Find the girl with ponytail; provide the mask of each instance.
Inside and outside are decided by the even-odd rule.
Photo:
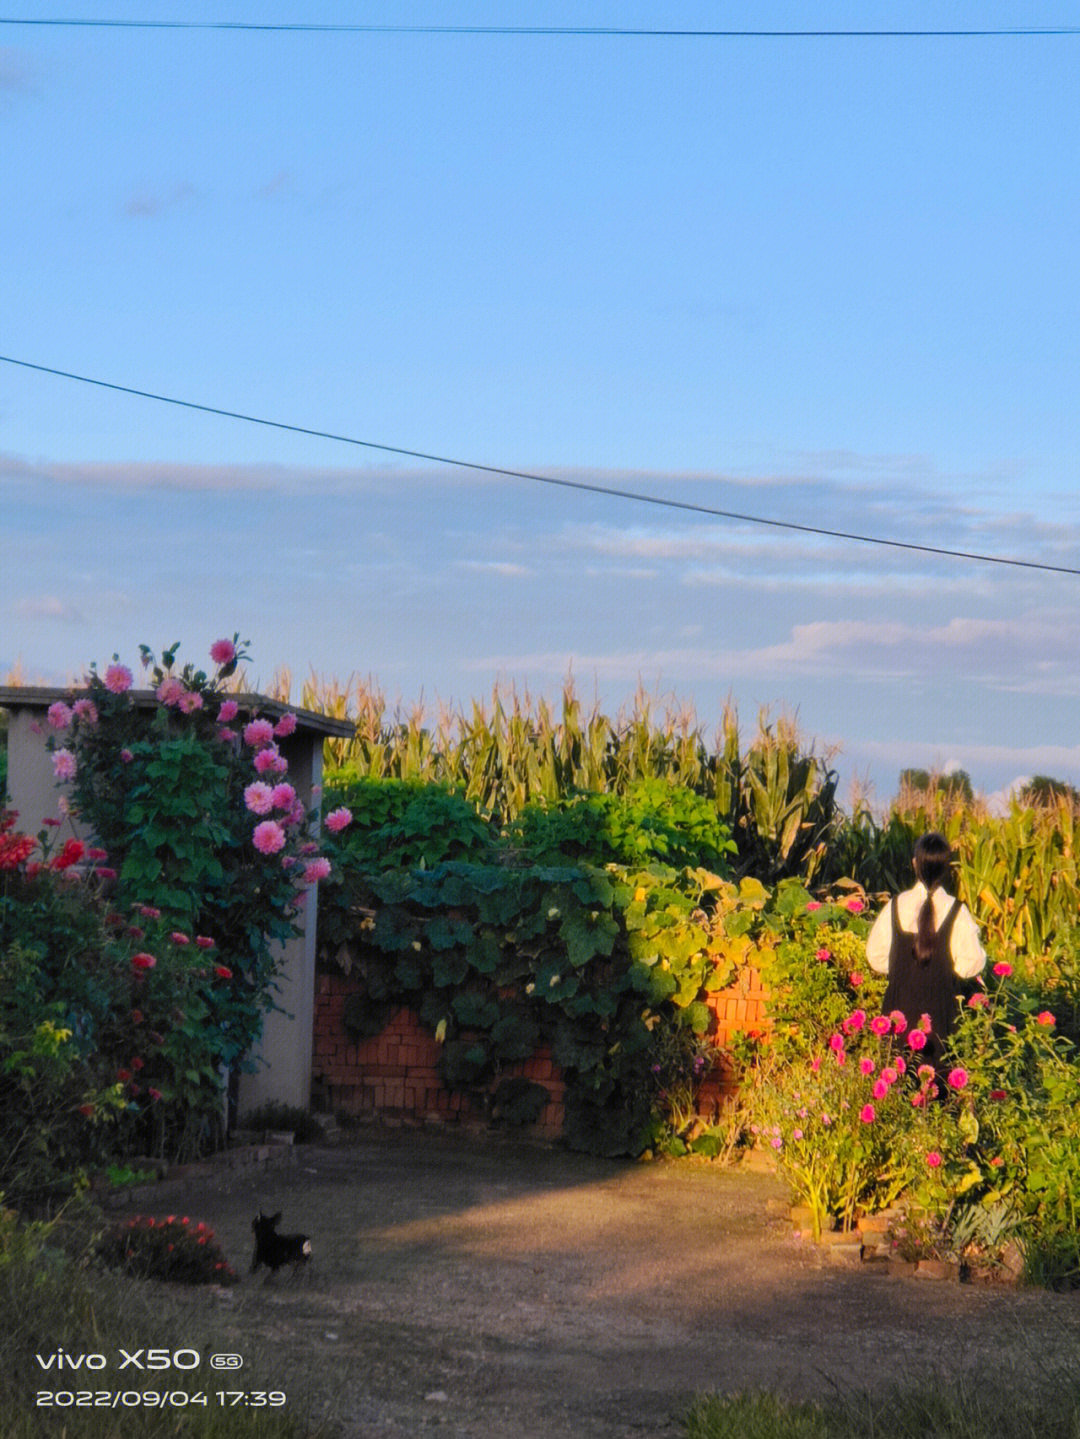
[[[921,1058],[939,1068],[957,1008],[957,980],[974,978],[985,967],[985,954],[980,941],[978,929],[966,905],[946,891],[943,884],[951,877],[952,857],[948,840],[936,831],[921,836],[913,848],[913,866],[917,884],[896,896],[877,918],[867,939],[867,960],[872,969],[889,977],[882,1007],[885,1014],[899,1009],[913,1028],[924,1014],[930,1015],[931,1029]]]

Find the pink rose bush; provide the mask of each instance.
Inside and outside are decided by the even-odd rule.
[[[145,688],[135,694],[133,668],[114,655],[101,673],[91,664],[85,684],[48,710],[47,729],[55,778],[71,787],[71,810],[81,830],[102,840],[88,849],[77,839],[35,864],[51,873],[68,867],[81,885],[115,886],[115,943],[123,946],[123,1023],[108,1030],[124,1036],[125,1050],[113,1058],[112,1075],[120,1074],[127,1125],[144,1127],[139,1152],[158,1152],[209,1117],[212,1130],[221,1111],[220,1076],[240,1062],[259,1032],[271,995],[280,942],[289,939],[311,886],[331,875],[331,864],[311,838],[317,816],[307,811],[279,747],[298,731],[297,715],[275,705],[269,717],[223,688],[247,654],[236,635],[208,647],[214,670],[177,662],[175,646],[158,656],[140,646]],[[22,875],[33,840],[17,847]],[[137,1044],[131,1015],[141,1015]],[[14,844],[4,844],[2,856],[17,854]]]

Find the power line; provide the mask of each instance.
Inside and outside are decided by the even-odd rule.
[[[422,461],[664,508],[820,536],[945,557],[1078,576],[1079,568],[915,543],[765,517],[635,491],[454,458],[256,416],[94,378],[0,354],[1,363],[148,400],[270,428]]]
[[[289,23],[211,21],[17,17],[0,16],[0,25],[33,27],[280,33],[481,36],[609,38],[764,39],[851,39],[874,38],[894,39],[1050,37],[1080,34],[1080,26],[1030,26],[939,28],[737,29],[595,26],[426,25],[322,23],[297,22]]]

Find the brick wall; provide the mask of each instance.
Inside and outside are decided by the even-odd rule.
[[[357,982],[335,974],[321,974],[317,977],[313,1053],[313,1081],[331,1108],[352,1113],[421,1122],[446,1123],[488,1118],[490,1091],[477,1102],[468,1095],[443,1087],[437,1069],[441,1047],[412,1011],[402,1008],[378,1036],[357,1043],[350,1039],[343,1024],[343,1011],[347,998],[358,990]],[[563,1129],[565,1085],[546,1047],[524,1062],[507,1065],[499,1078],[524,1077],[544,1086],[551,1096],[530,1134],[555,1139]]]
[[[360,988],[355,980],[331,973],[317,976],[314,1023],[313,1078],[315,1089],[330,1108],[360,1115],[417,1123],[449,1123],[489,1118],[490,1091],[477,1100],[442,1086],[437,1067],[441,1047],[412,1011],[401,1009],[378,1036],[357,1043],[348,1037],[342,1020],[346,999]],[[709,997],[716,1021],[711,1037],[723,1047],[736,1032],[770,1027],[764,1011],[765,995],[758,972],[746,967],[733,987]],[[528,1134],[552,1140],[563,1132],[565,1084],[546,1046],[526,1061],[507,1066],[500,1078],[521,1076],[541,1084],[552,1096]],[[707,1118],[735,1090],[731,1073],[722,1067],[701,1086],[701,1111]]]

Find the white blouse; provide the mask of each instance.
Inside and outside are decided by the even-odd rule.
[[[986,957],[975,921],[966,905],[962,904],[955,919],[950,938],[950,955],[956,977],[963,979],[973,978],[985,967]],[[866,942],[867,961],[874,972],[888,974],[892,932],[890,903],[877,916]],[[926,887],[920,881],[912,888],[897,895],[898,922],[901,930],[911,934],[917,930],[918,916],[927,895]],[[935,931],[941,926],[954,902],[954,897],[938,886],[933,892],[933,904]]]

